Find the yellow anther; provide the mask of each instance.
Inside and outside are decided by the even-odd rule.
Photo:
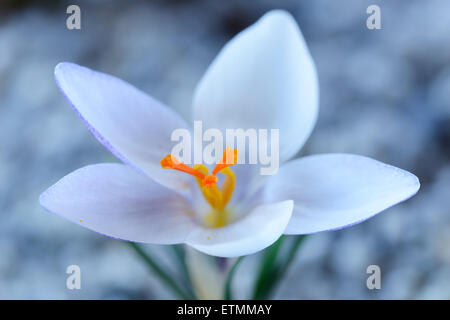
[[[206,201],[210,204],[213,209],[218,209],[222,207],[223,203],[222,199],[222,195],[215,182],[211,184],[204,185],[204,179],[196,178],[197,183]],[[194,169],[200,172],[206,176],[208,175],[208,168],[201,164],[194,165]]]
[[[229,202],[232,196],[234,190],[235,182],[235,175],[233,171],[228,167],[223,169],[219,172],[225,175],[225,179],[221,188],[223,201],[226,205]]]

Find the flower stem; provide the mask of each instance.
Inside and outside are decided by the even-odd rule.
[[[147,253],[136,243],[132,242],[127,242],[127,243],[147,265],[160,279],[164,283],[179,297],[183,299],[192,299],[192,297],[187,294],[179,287],[177,283],[169,274],[164,271],[166,269],[161,266]]]
[[[277,259],[280,249],[285,239],[285,236],[279,237],[281,238],[270,247],[266,249],[259,275],[256,282],[253,299],[267,299],[271,294],[278,282],[285,274],[294,259],[299,248],[306,237],[306,235],[299,235],[301,236],[296,236],[286,254],[281,259]]]
[[[232,292],[231,290],[232,280],[234,276],[236,270],[238,266],[243,259],[243,256],[241,256],[235,261],[228,274],[226,280],[224,290],[224,299],[227,300],[232,300]]]

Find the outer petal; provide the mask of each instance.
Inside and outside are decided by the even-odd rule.
[[[41,204],[44,208],[84,227],[108,236],[125,240],[162,244],[180,243],[184,241],[189,231],[194,226],[193,219],[187,214],[189,207],[184,198],[173,191],[162,186],[128,166],[120,164],[97,164],[84,167],[64,177],[41,195],[40,200]]]
[[[347,154],[324,154],[306,157],[292,161],[281,167],[276,175],[269,177],[264,193],[267,201],[274,201],[288,199],[294,199],[294,209],[291,220],[285,232],[287,234],[304,234],[343,228],[361,222],[394,205],[411,197],[418,191],[420,184],[417,177],[406,171],[366,157]]]
[[[251,254],[263,249],[276,241],[286,228],[292,213],[293,205],[293,201],[285,201],[276,203],[264,205],[257,207],[251,212],[238,220],[225,227],[214,229],[208,229],[199,227],[191,233],[186,243],[198,250],[211,255],[223,257],[234,257]]]
[[[204,120],[204,128],[211,127],[226,129],[249,128],[280,129],[280,160],[285,160],[293,156],[301,147],[309,135],[315,123],[318,110],[318,81],[315,66],[302,35],[295,21],[289,13],[281,10],[275,10],[266,14],[254,24],[237,35],[225,46],[211,65],[198,85],[195,94],[193,104],[194,120]]]
[[[173,130],[179,128],[187,128],[186,123],[174,112],[126,82],[112,76],[70,63],[59,63],[55,69],[55,77],[58,85],[75,110],[98,140],[122,161],[135,165],[157,181],[166,186],[176,188],[183,188],[186,184],[186,176],[171,170],[162,170],[159,162],[161,158],[170,152],[172,147],[171,136]]]

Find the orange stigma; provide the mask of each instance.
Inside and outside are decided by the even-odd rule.
[[[184,172],[194,176],[198,178],[202,179],[206,178],[204,174],[198,170],[192,168],[180,162],[176,157],[169,154],[169,155],[165,156],[160,162],[161,165],[163,169],[172,169]]]
[[[238,150],[227,147],[224,151],[222,159],[217,164],[213,170],[211,175],[204,174],[203,172],[197,169],[190,167],[185,164],[181,163],[175,156],[169,154],[163,158],[160,162],[163,169],[172,169],[187,173],[197,178],[201,179],[203,186],[210,186],[215,185],[218,181],[217,173],[218,173],[223,169],[231,166],[237,164],[237,154]]]
[[[217,164],[212,173],[214,175],[215,175],[224,168],[227,167],[234,165],[237,163],[237,154],[238,150],[237,149],[233,149],[226,147],[228,148],[225,148],[223,156],[221,161]]]

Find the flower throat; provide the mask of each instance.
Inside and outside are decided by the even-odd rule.
[[[228,224],[230,215],[226,207],[232,196],[235,184],[235,174],[229,167],[237,163],[237,149],[226,148],[221,159],[210,174],[207,167],[202,164],[196,164],[192,167],[182,163],[175,157],[170,154],[164,157],[160,162],[163,169],[173,169],[187,173],[195,177],[198,185],[206,201],[210,204],[212,211],[205,217],[205,223],[207,227],[215,228],[222,227]],[[219,172],[225,176],[225,178],[220,189],[217,185],[218,179],[217,174]]]

